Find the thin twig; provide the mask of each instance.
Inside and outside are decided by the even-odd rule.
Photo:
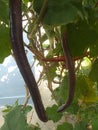
[[[25,100],[22,108],[25,108],[27,104],[29,99],[30,99],[30,95],[27,85],[25,83],[25,87],[26,93]]]
[[[38,18],[35,23],[35,25],[32,31],[29,36],[29,37],[31,40],[34,33],[35,33],[41,20],[42,20],[46,12],[47,7],[48,3],[48,0],[44,0],[42,7],[40,11],[39,17]]]

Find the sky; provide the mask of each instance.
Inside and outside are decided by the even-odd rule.
[[[5,59],[3,63],[4,64],[0,64],[0,106],[8,104],[12,104],[18,99],[19,99],[19,103],[22,103],[24,101],[25,95],[25,88],[24,86],[25,84],[23,79],[18,68],[14,58],[11,55],[6,58]],[[33,56],[29,51],[27,55],[27,56],[29,60],[30,63],[34,62],[33,61]],[[32,70],[34,73],[34,68]]]

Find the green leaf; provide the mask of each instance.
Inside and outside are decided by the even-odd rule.
[[[79,22],[72,24],[68,24],[67,28],[68,42],[69,47],[71,52],[73,56],[77,56],[81,55],[80,56],[84,54],[84,52],[89,46],[94,44],[96,41],[97,39],[98,41],[98,35],[94,28],[93,28],[88,24],[84,21],[79,21]]]
[[[77,10],[78,11],[76,7],[71,4],[60,5],[60,3],[58,7],[56,5],[52,6],[51,5],[48,11],[47,9],[47,14],[45,16],[43,20],[43,23],[49,25],[58,25],[61,24],[59,25],[66,24],[67,24],[73,21],[77,14]]]
[[[30,0],[23,0],[23,1],[26,5]]]
[[[92,65],[91,70],[89,74],[89,76],[93,81],[98,83],[98,59],[96,59]]]
[[[8,7],[8,1],[7,0],[3,1],[5,0],[0,0],[0,21],[2,21],[6,24],[9,25],[9,7],[8,9],[9,5]]]
[[[1,25],[0,26],[0,63],[2,63],[5,57],[8,57],[6,56],[10,55],[11,51],[10,44],[10,37],[8,36],[10,36],[9,32],[9,28],[7,27],[3,24]]]
[[[62,113],[57,113],[58,106],[56,105],[51,106],[53,107],[47,107],[46,111],[48,116],[49,120],[53,120],[51,121],[56,122],[60,120],[62,116]]]
[[[77,112],[78,112],[80,107],[79,106],[77,103],[76,101],[76,104],[73,100],[73,103],[65,110],[70,114],[77,114]]]
[[[92,122],[92,130],[98,130],[98,119],[97,119],[93,121]]]
[[[75,126],[73,130],[88,130],[86,129],[87,125],[87,122],[83,121],[80,122],[75,124]]]
[[[60,86],[60,94],[62,98],[60,99],[62,99],[62,103],[64,103],[66,99],[67,99],[69,86],[68,81],[68,77],[66,75],[63,80],[61,85]]]
[[[75,98],[76,102],[78,99],[81,99],[83,103],[87,103],[86,104],[90,103],[94,103],[98,101],[98,96],[96,86],[94,88],[95,83],[87,76],[85,75],[82,75],[78,76],[76,84],[76,89]]]
[[[57,130],[73,130],[73,126],[71,124],[67,123],[64,123],[62,124],[57,127]]]
[[[53,80],[56,75],[56,65],[58,64],[54,63],[50,63],[50,66],[49,64],[48,68],[46,72],[47,77],[51,83],[52,80],[53,82]]]
[[[31,130],[27,123],[26,118],[26,114],[25,116],[26,112],[25,114],[26,111],[23,110],[20,105],[18,105],[20,106],[16,105],[13,107],[12,108],[8,113],[4,115],[5,122],[3,126],[2,126],[0,130]]]
[[[98,38],[95,43],[94,41],[94,43],[90,45],[90,54],[93,58],[94,56],[97,57],[98,55]],[[93,24],[94,22],[94,26],[93,26],[95,31],[96,31],[98,35],[98,21],[95,25],[95,21],[97,20],[94,20]],[[92,16],[92,21],[94,19]]]
[[[76,6],[74,6],[74,4],[71,3],[74,2],[76,3],[80,1],[76,0],[78,1],[70,0],[62,0],[62,3],[61,0],[56,0],[52,1],[54,0],[49,0],[47,10],[43,20],[43,23],[49,25],[58,25],[67,24],[73,21],[78,14],[78,10]],[[36,0],[34,2],[34,7],[35,11],[37,11],[39,15],[41,7],[43,2],[43,0],[36,1]],[[80,2],[81,4],[81,1]]]
[[[23,109],[23,111],[25,115],[32,110],[32,106],[28,105]]]
[[[95,43],[90,46],[90,56],[93,57],[97,57],[98,55],[98,39]]]
[[[85,120],[87,122],[91,120],[92,121],[96,120],[97,117],[98,119],[98,105],[94,104],[89,105],[91,104],[89,104],[80,108],[79,115],[81,115],[81,120]]]
[[[59,87],[54,90],[54,94],[57,102],[58,102],[59,105],[63,104],[67,98],[68,94],[68,77],[66,75],[63,79],[63,80]]]

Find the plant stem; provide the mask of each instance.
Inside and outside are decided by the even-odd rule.
[[[47,8],[48,2],[48,0],[44,0],[42,7],[40,11],[39,17],[38,18],[35,23],[34,28],[33,28],[31,33],[30,33],[29,37],[31,40],[34,33],[35,33],[41,20],[42,20],[45,14]]]
[[[36,22],[38,25],[43,18],[45,14],[47,8],[48,2],[48,0],[44,0],[40,13],[38,18]]]

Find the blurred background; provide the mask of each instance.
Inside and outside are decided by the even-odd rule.
[[[23,103],[25,98],[25,83],[20,73],[16,63],[14,57],[10,55],[10,56],[7,57],[1,65],[0,63],[0,87],[1,91],[0,92],[0,106],[6,105],[10,104],[8,105],[12,105],[18,98],[19,103]],[[33,56],[28,50],[27,56],[31,65],[33,62]],[[34,74],[34,66],[32,69],[32,70]],[[28,102],[31,102],[31,98],[30,101]]]

